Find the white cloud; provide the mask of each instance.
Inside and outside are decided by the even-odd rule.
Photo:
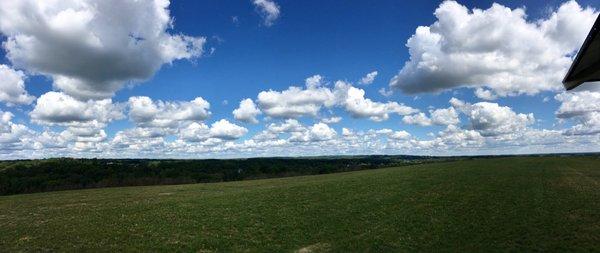
[[[448,107],[450,108],[431,110],[429,111],[430,115],[429,117],[424,113],[420,113],[409,115],[403,117],[402,121],[407,124],[424,126],[439,125],[455,125],[460,123],[457,111],[452,107]]]
[[[165,147],[163,135],[164,137],[164,133],[159,129],[142,128],[136,127],[137,128],[128,129],[117,132],[111,142],[112,147],[116,150],[126,149],[134,152],[138,155],[140,155],[140,152],[150,152],[163,153]]]
[[[272,123],[267,125],[266,129],[253,137],[252,139],[259,142],[272,141],[277,140],[284,137],[283,141],[292,143],[296,143],[319,142],[332,140],[337,136],[337,132],[325,123],[321,122],[315,124],[311,126],[303,126],[297,119],[287,119],[286,121],[278,123]]]
[[[214,152],[220,152],[224,150],[231,149],[224,146],[230,145],[230,141],[237,139],[247,133],[247,129],[229,122],[223,119],[213,123],[210,127],[201,122],[191,122],[183,123],[180,127],[176,129],[153,127],[137,127],[118,132],[110,143],[114,147],[124,152],[132,152],[127,154],[131,155],[150,154],[158,154],[172,156],[170,157],[181,155],[182,151],[188,154],[196,152],[206,153],[211,151],[207,149],[211,146]],[[167,137],[174,134],[178,139],[169,142]]]
[[[324,123],[317,123],[302,132],[292,132],[292,136],[290,138],[290,142],[317,142],[331,140],[337,135],[336,131]]]
[[[483,136],[495,136],[520,132],[526,130],[528,125],[534,124],[535,120],[533,113],[528,114],[516,113],[509,107],[505,106],[499,106],[497,103],[483,102],[472,104],[464,102],[453,97],[450,101],[451,105],[464,114],[469,118],[471,128],[479,133]]]
[[[142,96],[130,97],[128,102],[129,108],[129,116],[131,120],[141,127],[177,127],[179,123],[195,121],[201,121],[207,118],[211,115],[210,109],[210,103],[205,100],[201,97],[198,97],[191,101],[163,101],[159,100],[155,101],[148,97]]]
[[[37,149],[48,148],[52,149],[69,147],[72,152],[103,152],[108,146],[104,142],[109,138],[104,129],[110,122],[124,118],[123,110],[124,106],[121,104],[113,104],[111,99],[81,101],[61,92],[55,92],[51,91],[40,96],[37,100],[34,108],[29,114],[31,118],[32,122],[43,125],[52,126],[59,126],[67,128],[58,134],[45,131],[45,134],[40,137],[35,138],[34,145]],[[54,140],[56,143],[49,143]]]
[[[80,153],[91,154],[95,154],[97,157],[97,154],[101,154],[105,152],[106,152],[109,147],[107,143],[101,142],[95,142],[91,141],[89,142],[85,142],[81,141],[83,142],[76,142],[71,146],[72,150],[75,154]]]
[[[280,14],[280,7],[274,1],[270,0],[253,0],[253,4],[255,5],[256,9],[263,19],[263,23],[265,26],[269,26],[273,25],[275,21],[279,18]]]
[[[310,139],[313,140],[319,141],[328,140],[334,138],[337,134],[335,130],[329,127],[327,124],[323,123],[315,123],[310,129]]]
[[[456,125],[460,123],[460,120],[456,111],[453,107],[448,107],[450,108],[442,109],[438,109],[431,111],[430,110],[431,119],[432,123],[438,125]]]
[[[260,108],[267,116],[279,118],[295,118],[303,116],[316,116],[317,114],[323,106],[329,107],[334,106],[335,98],[332,92],[328,89],[324,87],[304,89],[292,86],[285,90],[280,92],[271,90],[267,91],[263,91],[258,94],[257,102]]]
[[[341,122],[342,118],[337,116],[333,116],[335,117],[323,118],[321,121],[324,123],[329,124],[333,124]]]
[[[221,119],[211,125],[209,132],[211,137],[227,140],[231,140],[240,138],[248,132],[246,128],[236,125],[224,119]]]
[[[344,108],[352,117],[359,118],[368,118],[374,121],[380,121],[387,120],[390,114],[407,115],[418,112],[418,110],[395,102],[377,102],[365,97],[365,90],[354,87],[352,84],[342,81],[336,81],[335,86],[331,89],[325,87],[322,76],[316,75],[306,79],[306,90],[299,87],[292,86],[283,91],[274,91],[272,90],[260,92],[257,99],[257,102],[261,110],[268,116],[278,118],[298,118],[303,116],[316,117],[323,107],[330,108],[335,106]]]
[[[432,122],[423,112],[412,115],[408,115],[403,117],[402,120],[405,124],[416,125],[424,126],[428,126],[432,125]]]
[[[30,104],[35,98],[27,93],[25,87],[24,80],[26,76],[22,71],[18,71],[11,68],[9,66],[0,64],[0,101],[4,102],[10,105],[17,104]]]
[[[593,112],[600,112],[600,92],[580,91],[582,92],[567,92],[558,94],[554,97],[558,101],[562,103],[556,112],[556,116],[559,118],[569,118],[573,117],[580,116]]]
[[[411,134],[406,131],[402,130],[400,131],[395,131],[389,134],[389,138],[394,139],[398,139],[402,140],[409,139],[411,136]]]
[[[422,92],[437,92],[458,87],[477,87],[476,94],[479,98],[492,99],[498,96],[510,96],[524,94],[535,94],[541,91],[562,89],[561,80],[571,62],[571,55],[579,48],[598,14],[595,10],[588,8],[583,9],[574,1],[566,2],[546,19],[528,22],[524,9],[518,8],[513,10],[495,3],[487,10],[475,9],[471,10],[453,1],[443,1],[435,12],[437,21],[430,26],[417,27],[415,34],[407,42],[410,55],[410,59],[395,77],[390,81],[390,86],[410,94]],[[486,86],[489,90],[480,89]]]
[[[359,118],[367,117],[374,121],[381,121],[389,119],[389,113],[395,113],[399,115],[407,115],[418,112],[418,110],[402,104],[398,104],[397,102],[386,102],[388,103],[375,102],[368,98],[364,98],[365,91],[361,89],[354,87],[347,83],[341,81],[337,81],[335,87],[336,95],[340,101],[339,103],[350,113],[352,117]]]
[[[59,133],[45,131],[38,135],[27,129],[18,137],[5,138],[2,134],[8,128],[0,128],[0,142],[4,140],[14,140],[0,145],[0,157],[5,157],[10,154],[14,157],[31,157],[32,151],[39,157],[63,155],[119,157],[208,157],[243,157],[247,156],[357,154],[377,153],[382,154],[428,154],[433,155],[523,153],[574,150],[593,150],[598,147],[597,143],[600,139],[594,136],[563,135],[562,131],[527,128],[509,133],[496,135],[485,135],[483,130],[468,126],[464,129],[456,125],[449,125],[443,130],[422,139],[404,130],[380,129],[355,132],[348,128],[342,128],[340,135],[325,123],[320,123],[304,126],[296,119],[288,119],[283,121],[266,125],[265,129],[250,139],[239,141],[235,140],[248,133],[246,129],[224,120],[217,121],[210,127],[201,122],[183,122],[177,129],[153,127],[136,127],[117,132],[110,141],[103,130],[86,128],[70,127]],[[452,104],[467,110],[478,111],[477,106],[454,100]],[[12,114],[9,113],[2,117],[6,123],[12,121]],[[171,134],[178,138],[170,139]]]
[[[65,131],[61,132],[61,136],[69,141],[74,141],[76,146],[78,142],[79,143],[97,143],[105,141],[107,138],[107,134],[103,129],[85,126],[86,127],[68,127]]]
[[[372,132],[376,134],[383,134],[387,135],[393,133],[393,130],[386,128],[382,129],[376,130],[369,130],[369,132]]]
[[[584,115],[577,117],[578,124],[575,125],[570,129],[565,130],[565,134],[570,135],[594,135],[600,133],[600,112],[591,112]]]
[[[307,88],[308,89],[315,89],[324,86],[325,84],[324,78],[320,75],[315,75],[305,79],[305,85]]]
[[[49,131],[45,131],[40,134],[37,137],[34,144],[34,148],[40,150],[45,151],[49,149],[63,149],[68,147],[69,142],[63,133],[59,134]]]
[[[0,152],[6,152],[6,150],[18,149],[22,148],[28,140],[27,138],[23,138],[31,134],[31,131],[25,125],[13,123],[12,120],[15,115],[10,112],[4,112],[0,111]]]
[[[32,121],[39,124],[48,125],[75,126],[81,126],[81,124],[105,124],[113,120],[123,118],[122,106],[113,104],[111,99],[96,100],[80,101],[64,93],[51,91],[40,96],[37,100],[34,108],[30,113]]]
[[[577,123],[565,132],[565,134],[572,135],[588,135],[600,133],[600,92],[580,91],[582,92],[574,92],[562,93],[555,96],[555,99],[562,103],[556,112],[557,119],[565,120],[573,120]]]
[[[342,136],[346,137],[350,137],[354,135],[354,132],[353,131],[349,129],[344,127],[343,129],[342,127]]]
[[[378,72],[376,71],[374,71],[369,73],[365,76],[360,79],[359,84],[368,85],[373,83],[375,79],[378,74]]]
[[[55,87],[74,97],[99,99],[109,97],[126,84],[145,80],[151,77],[164,64],[168,64],[180,59],[194,59],[202,54],[205,37],[193,37],[180,34],[172,34],[167,31],[173,28],[174,23],[168,10],[169,0],[122,1],[118,0],[52,0],[48,1],[22,0],[19,1],[0,1],[0,32],[8,38],[3,44],[8,59],[17,67],[32,73],[50,76],[54,81]]]
[[[497,95],[492,92],[492,91],[491,91],[480,87],[476,88],[474,93],[476,97],[485,100],[493,100],[497,99]]]
[[[279,124],[273,123],[272,123],[267,126],[267,130],[273,133],[279,134],[281,133],[300,132],[305,130],[304,126],[302,126],[298,120],[294,119],[288,119],[284,122]]]
[[[271,123],[266,126],[266,129],[259,133],[254,136],[253,139],[258,140],[274,140],[278,138],[281,134],[290,133],[294,133],[305,132],[306,128],[296,119],[288,119],[283,122],[277,123]]]
[[[447,128],[435,134],[433,139],[425,140],[412,139],[407,144],[403,145],[414,150],[414,152],[418,152],[418,150],[425,151],[426,153],[438,155],[440,153],[446,153],[460,151],[464,152],[472,149],[481,150],[485,145],[485,137],[475,130],[466,130],[450,124]]]
[[[233,114],[235,119],[243,122],[252,123],[256,124],[258,121],[256,118],[261,112],[256,106],[252,99],[247,98],[241,101],[239,107],[233,111]]]
[[[451,125],[444,130],[439,132],[438,137],[434,140],[439,142],[438,145],[441,144],[447,146],[457,146],[461,147],[474,146],[476,147],[484,145],[484,138],[481,133],[475,130],[467,130]]]
[[[385,97],[389,97],[393,95],[393,90],[387,90],[387,89],[383,87],[378,90],[378,91],[381,95]]]
[[[205,124],[204,123],[192,122],[192,123],[181,129],[180,129],[179,133],[179,137],[184,140],[187,141],[192,142],[196,142],[203,141],[211,137],[210,130],[210,128]]]

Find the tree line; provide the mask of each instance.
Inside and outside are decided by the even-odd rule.
[[[309,175],[397,166],[440,160],[444,158],[412,156],[383,156],[296,158],[259,158],[219,160],[215,159],[197,160],[169,160],[133,159],[88,159],[58,158],[34,160],[0,161],[0,195],[76,189],[108,187],[195,183],[218,182],[304,175]]]

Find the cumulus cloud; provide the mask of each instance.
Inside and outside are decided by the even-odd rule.
[[[411,94],[423,92],[437,92],[458,87],[476,87],[476,95],[483,99],[493,99],[497,96],[510,96],[524,94],[535,94],[541,91],[553,91],[561,89],[561,80],[571,62],[571,55],[579,48],[598,14],[593,8],[583,8],[574,1],[564,3],[546,19],[529,21],[523,8],[511,9],[495,3],[488,10],[476,9],[470,10],[454,1],[443,1],[435,12],[436,22],[429,26],[420,26],[406,44],[409,49],[410,59],[390,82],[390,86]]]
[[[561,102],[561,104],[556,112],[556,116],[559,118],[569,118],[573,117],[580,116],[593,112],[600,112],[600,92],[581,91],[583,92],[567,92],[558,94],[554,97],[557,101]]]
[[[248,131],[246,128],[236,125],[224,119],[221,119],[211,125],[209,132],[211,137],[228,140],[238,139],[247,133]]]
[[[324,77],[320,75],[314,75],[305,79],[305,85],[307,88],[308,89],[315,89],[325,85]]]
[[[34,146],[33,148],[37,150],[43,150],[41,151],[47,150],[62,149],[67,148],[70,142],[64,134],[65,133],[58,133],[47,131],[40,133],[35,140]]]
[[[139,154],[142,153],[165,152],[172,149],[167,145],[180,145],[175,143],[166,141],[167,137],[174,136],[179,137],[175,142],[196,143],[205,143],[214,138],[234,138],[228,135],[226,131],[229,131],[225,122],[214,125],[216,128],[210,128],[202,122],[211,115],[210,108],[210,103],[200,97],[198,97],[190,101],[172,101],[152,100],[151,98],[143,96],[130,97],[127,104],[129,119],[135,124],[134,128],[123,130],[118,132],[110,143],[115,148],[121,150],[129,150]]]
[[[186,141],[195,142],[203,141],[211,137],[210,129],[206,124],[199,122],[193,122],[183,128],[179,131],[179,135],[180,139],[182,139]]]
[[[460,120],[456,111],[453,107],[448,107],[450,108],[442,109],[438,109],[431,111],[430,111],[432,123],[438,125],[456,125],[460,123]]]
[[[530,113],[529,114],[515,113],[510,107],[497,105],[497,103],[483,102],[472,104],[453,98],[450,101],[451,105],[459,111],[465,114],[469,119],[470,127],[474,130],[478,132],[483,136],[496,136],[525,131],[527,127],[535,122],[534,114]]]
[[[333,124],[341,122],[342,118],[337,116],[333,116],[335,117],[323,118],[321,121],[324,123],[329,124]]]
[[[258,94],[257,102],[262,111],[268,116],[278,118],[297,118],[303,116],[308,116],[315,117],[317,114],[323,106],[328,107],[334,106],[335,98],[331,90],[324,87],[310,87],[307,89],[303,89],[299,87],[292,86],[285,90],[280,92],[271,90],[267,91],[263,91]]]
[[[365,98],[365,90],[354,87],[347,83],[338,80],[335,87],[336,94],[340,103],[352,117],[359,118],[363,118],[367,117],[374,121],[381,121],[389,119],[389,114],[394,113],[400,115],[406,115],[418,112],[417,109],[394,102],[389,102],[383,103],[379,102],[375,102],[368,98]]]
[[[287,120],[283,122],[278,124],[276,123],[272,123],[267,126],[267,130],[276,133],[281,133],[298,132],[302,131],[305,129],[299,121],[295,119],[287,119]]]
[[[568,135],[592,135],[600,133],[600,112],[591,112],[581,116],[576,119],[578,123],[565,131],[564,133]]]
[[[383,87],[378,90],[378,91],[381,95],[385,97],[389,97],[393,95],[393,90],[389,89],[391,90],[389,90]]]
[[[25,145],[28,140],[24,137],[31,135],[32,132],[26,126],[21,124],[13,123],[12,120],[15,115],[10,112],[6,112],[0,111],[0,152],[6,152],[6,150],[15,150],[21,149]]]
[[[9,66],[0,64],[0,101],[7,103],[8,105],[21,104],[30,104],[35,98],[27,93],[25,89],[25,85],[24,80],[26,76],[22,71],[18,71],[11,68]]]
[[[492,91],[478,87],[479,88],[476,88],[474,93],[476,97],[485,100],[493,100],[497,99],[498,96],[493,93]]]
[[[106,149],[107,145],[104,142],[109,138],[104,129],[110,122],[124,118],[123,110],[125,106],[113,103],[111,99],[93,100],[81,101],[61,92],[55,92],[51,91],[40,96],[36,101],[34,109],[29,114],[33,123],[49,126],[58,126],[67,128],[59,133],[44,132],[45,134],[35,140],[34,144],[38,149],[47,148],[70,147],[73,152],[100,152]]]
[[[572,135],[588,135],[600,133],[600,92],[582,91],[580,92],[573,92],[557,94],[554,98],[561,103],[558,109],[555,113],[557,117],[562,120],[573,120],[577,123],[565,132],[565,134]]]
[[[256,124],[258,121],[256,118],[261,112],[253,101],[253,100],[248,98],[241,101],[239,107],[233,111],[233,114],[235,119],[243,122],[252,123]]]
[[[135,127],[135,128],[128,129],[117,132],[114,137],[110,142],[112,147],[116,150],[127,150],[135,152],[139,155],[145,152],[156,153],[162,153],[166,151],[165,148],[164,133],[160,129],[156,129],[144,128]]]
[[[302,132],[307,130],[298,120],[294,119],[288,119],[283,122],[277,123],[271,123],[266,126],[265,130],[255,135],[252,139],[259,140],[273,140],[278,138],[282,134],[287,133]]]
[[[413,115],[408,115],[403,117],[402,120],[405,124],[416,125],[424,126],[428,126],[432,125],[432,123],[431,119],[426,116],[425,113],[424,113],[421,112]]]
[[[88,143],[98,143],[107,140],[107,135],[104,129],[97,128],[86,126],[84,127],[68,127],[65,131],[61,132],[61,136],[67,140],[67,141],[71,141],[75,142],[75,145],[82,145],[84,142],[86,145],[86,149],[91,148]]]
[[[375,79],[378,74],[378,72],[376,71],[375,71],[368,73],[368,74],[360,79],[359,84],[368,85],[373,83]]]
[[[190,101],[164,101],[160,100],[154,101],[151,98],[143,96],[139,96],[137,97],[130,97],[128,102],[130,119],[139,126],[144,127],[177,127],[179,123],[204,120],[211,115],[210,108],[210,103],[205,100],[201,97],[198,97]]]
[[[275,91],[271,90],[258,93],[257,101],[260,108],[267,116],[278,118],[298,118],[303,116],[316,117],[322,108],[343,107],[353,118],[368,118],[374,121],[383,121],[388,119],[390,114],[407,115],[418,112],[417,109],[395,102],[377,102],[365,97],[365,90],[355,87],[351,84],[344,81],[336,81],[333,88],[326,87],[321,76],[316,75],[306,79],[306,88],[292,86],[283,91]]]
[[[336,131],[324,123],[316,123],[311,127],[309,132],[310,134],[310,139],[313,140],[319,141],[328,140],[333,138],[337,135]]]
[[[126,84],[148,79],[164,64],[169,64],[176,60],[197,58],[202,54],[205,38],[170,33],[174,23],[168,10],[169,0],[124,1],[118,0],[89,0],[49,1],[24,0],[20,1],[0,1],[0,32],[8,39],[2,43],[8,59],[17,67],[32,73],[50,76],[54,81],[53,85],[67,94],[80,99],[101,99],[109,97]]]
[[[292,136],[290,137],[290,141],[295,142],[317,142],[329,140],[333,139],[337,135],[336,131],[324,123],[320,122],[315,124],[304,131],[300,132],[292,132]]]
[[[95,100],[81,101],[61,92],[50,91],[40,96],[36,101],[34,109],[30,113],[32,121],[39,124],[48,125],[73,126],[81,126],[81,124],[105,124],[116,119],[120,119],[124,117],[122,107],[117,104],[113,104],[111,99]]]
[[[343,127],[345,128],[342,128],[342,136],[346,137],[350,137],[354,135],[354,133],[351,129],[347,128]]]
[[[394,131],[393,133],[389,134],[389,137],[393,139],[407,139],[411,137],[411,134],[406,131],[402,130],[400,131]]]
[[[462,129],[454,125],[450,125],[445,129],[437,133],[437,137],[430,141],[421,142],[421,144],[425,144],[425,148],[429,145],[433,145],[434,147],[438,147],[442,146],[447,148],[452,146],[459,147],[479,147],[483,145],[485,141],[485,139],[479,131]]]
[[[337,136],[337,132],[327,124],[322,122],[316,123],[311,126],[305,126],[295,119],[289,119],[278,123],[271,123],[266,126],[266,129],[254,136],[252,139],[259,142],[279,140],[292,143],[298,143],[319,142],[332,140]]]
[[[279,18],[280,14],[280,7],[274,1],[270,0],[253,0],[253,4],[255,5],[257,11],[261,16],[263,19],[263,24],[266,26],[272,26],[277,19]]]
[[[199,150],[198,147],[204,147],[220,145],[225,145],[227,141],[232,141],[241,137],[247,133],[247,129],[229,122],[223,119],[213,123],[210,127],[201,122],[188,122],[175,129],[170,128],[150,127],[136,127],[117,132],[110,143],[114,149],[126,151],[131,151],[135,154],[154,154],[158,153],[174,155],[178,152],[208,152],[205,149]],[[174,135],[179,138],[173,141],[167,141],[168,135]]]
[[[404,116],[402,121],[407,124],[424,126],[439,125],[455,125],[460,123],[457,111],[452,107],[448,107],[450,108],[442,109],[430,110],[430,117],[421,112],[416,114]]]

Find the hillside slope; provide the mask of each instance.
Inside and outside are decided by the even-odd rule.
[[[7,251],[61,251],[102,250],[169,251],[176,250],[205,252],[254,251],[290,252],[302,249],[306,252],[387,251],[437,251],[444,249],[455,251],[600,251],[600,159],[588,157],[582,158],[516,157],[441,163],[323,175],[210,184],[113,188],[43,193],[0,197],[0,248]]]

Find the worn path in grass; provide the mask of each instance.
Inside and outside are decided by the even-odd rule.
[[[600,251],[600,159],[591,157],[550,158],[513,157],[505,158],[483,159],[324,175],[211,184],[114,188],[43,193],[0,197],[0,251],[112,251],[116,249],[128,251],[189,251],[212,252],[249,251],[290,252],[301,250],[305,252],[408,251]]]

